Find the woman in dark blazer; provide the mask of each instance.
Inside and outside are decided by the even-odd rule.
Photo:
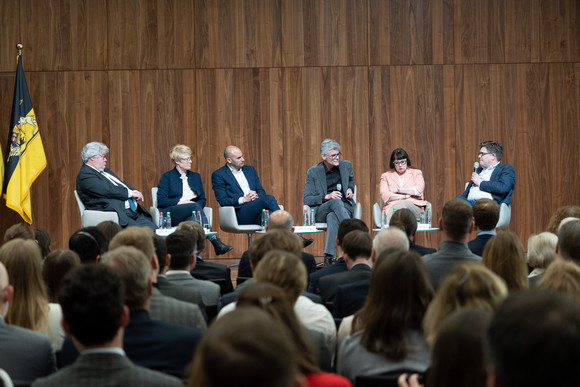
[[[206,224],[207,220],[203,211],[206,201],[205,193],[200,175],[198,173],[190,171],[192,163],[192,151],[188,146],[179,144],[173,147],[170,153],[170,156],[176,167],[162,175],[158,184],[157,199],[159,210],[165,212],[171,212],[171,218],[172,226],[176,226],[181,222],[185,220],[194,220],[191,213],[201,211],[202,224]],[[215,249],[216,255],[224,254],[231,250],[232,246],[225,245],[221,240],[214,235],[208,237]]]

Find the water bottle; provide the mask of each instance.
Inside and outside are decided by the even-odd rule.
[[[164,221],[165,221],[164,214],[163,212],[160,212],[158,220],[158,227],[159,229],[163,229],[165,228]]]
[[[304,209],[303,216],[303,225],[306,226],[310,226],[310,214],[308,210],[309,209]]]
[[[432,220],[432,210],[430,205],[428,205],[427,208],[426,223],[428,224],[429,228],[431,228]]]
[[[197,211],[196,218],[196,222],[197,222],[201,225],[203,225],[203,219],[201,213],[201,211]]]
[[[381,229],[384,229],[388,227],[387,218],[387,211],[386,207],[384,207],[381,212]]]
[[[172,222],[170,212],[167,212],[166,219],[166,228],[172,228]]]
[[[424,208],[421,208],[420,213],[420,218],[419,223],[421,224],[425,224],[426,222],[426,213]]]
[[[261,225],[262,231],[266,231],[265,230],[267,224],[266,215],[266,210],[264,209],[262,210],[261,219]]]
[[[315,210],[313,209],[311,209],[310,214],[310,225],[312,226],[316,226],[315,214]]]

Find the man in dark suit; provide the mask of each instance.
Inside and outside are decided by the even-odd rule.
[[[220,206],[231,206],[235,207],[237,219],[239,224],[260,224],[260,217],[263,209],[269,210],[271,213],[280,209],[274,196],[267,195],[261,184],[260,180],[255,169],[251,166],[246,166],[242,152],[237,146],[229,145],[224,151],[225,165],[212,173],[212,185],[217,200]]]
[[[500,206],[495,200],[489,199],[478,199],[473,206],[474,225],[479,231],[475,239],[468,242],[468,247],[475,255],[482,256],[485,245],[496,233],[495,228],[498,222],[500,214]]]
[[[151,266],[148,258],[139,250],[131,246],[122,246],[109,251],[102,256],[101,264],[109,266],[121,279],[126,290],[125,297],[125,304],[130,309],[129,323],[126,327],[123,339],[123,346],[127,355],[135,364],[181,378],[194,355],[198,343],[201,337],[200,331],[196,329],[162,322],[151,319],[149,312],[149,306],[153,287]],[[60,358],[63,366],[69,364],[76,359],[76,351],[68,337],[63,345]]]
[[[389,222],[389,226],[394,226],[399,228],[405,232],[409,240],[409,250],[414,251],[418,253],[422,256],[428,254],[436,252],[436,249],[431,248],[418,245],[414,243],[417,227],[417,221],[413,212],[406,208],[402,208],[393,213]]]
[[[354,210],[354,195],[355,183],[352,165],[349,161],[341,160],[340,144],[332,139],[325,139],[320,145],[320,153],[322,161],[308,170],[303,196],[303,203],[315,209],[315,222],[327,223],[326,242],[324,251],[325,255],[325,263],[331,263],[336,257],[336,246],[335,242],[339,225],[343,220],[351,218]]]
[[[93,263],[81,266],[64,279],[58,300],[63,309],[63,329],[71,337],[75,347],[80,353],[78,359],[71,365],[46,378],[38,379],[33,385],[38,387],[51,386],[80,385],[135,386],[149,385],[156,386],[182,386],[179,379],[136,365],[128,359],[123,348],[123,340],[124,330],[129,321],[129,310],[124,304],[125,290],[120,278],[108,266]]]
[[[110,169],[106,168],[107,160],[106,156],[110,150],[107,146],[98,142],[91,142],[84,147],[81,153],[82,166],[77,176],[76,183],[76,190],[85,207],[90,210],[113,211],[117,213],[119,218],[119,223],[123,228],[129,225],[149,227],[155,231],[156,227],[151,220],[151,215],[136,201],[143,201],[143,194],[130,185],[120,180]]]
[[[342,242],[343,256],[348,270],[344,272],[322,277],[319,283],[320,293],[324,303],[329,306],[333,301],[336,288],[340,285],[361,281],[370,281],[372,273],[372,264],[370,259],[372,251],[372,238],[367,232],[357,230],[347,233]]]
[[[478,155],[479,161],[479,167],[472,173],[470,181],[461,197],[465,199],[472,205],[479,199],[484,198],[493,199],[499,204],[505,203],[511,206],[511,200],[516,181],[516,175],[513,166],[500,163],[504,149],[500,143],[493,141],[486,141],[479,144],[480,150]]]
[[[48,337],[38,332],[5,323],[4,317],[8,311],[9,303],[12,298],[14,290],[10,284],[8,274],[4,265],[0,261],[0,367],[8,373],[15,385],[29,385],[37,378],[47,376],[56,370],[55,357]]]

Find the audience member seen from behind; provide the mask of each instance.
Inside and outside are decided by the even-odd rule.
[[[362,309],[356,313],[352,323],[351,336],[347,337],[339,350],[337,368],[337,372],[353,381],[360,375],[376,375],[399,369],[410,369],[424,372],[429,366],[430,353],[421,329],[421,323],[434,293],[421,258],[417,253],[400,251],[390,254],[382,253],[375,265],[368,297]]]
[[[63,325],[68,334],[73,338],[74,345],[81,354],[75,363],[46,378],[37,380],[33,385],[34,387],[76,385],[141,386],[178,386],[182,385],[178,379],[134,365],[125,355],[123,348],[124,329],[129,322],[129,310],[124,304],[124,287],[119,277],[107,265],[92,264],[81,266],[65,278],[59,297],[63,312]]]
[[[409,240],[409,250],[414,251],[418,253],[422,256],[428,254],[435,253],[436,249],[431,248],[418,245],[414,243],[416,234],[417,226],[417,220],[413,212],[406,208],[398,209],[390,218],[389,226],[393,226],[399,228],[405,232]]]
[[[434,345],[432,353],[432,360],[426,383],[426,387],[486,387],[486,363],[484,353],[484,346],[486,331],[492,316],[490,311],[473,308],[465,308],[453,312],[443,323]],[[417,375],[402,374],[398,381],[398,387],[416,387],[420,386]]]
[[[385,207],[387,211],[387,223],[389,223],[395,208],[398,210],[405,208],[411,210],[416,220],[420,218],[420,209],[428,204],[424,199],[425,182],[421,170],[410,168],[412,164],[409,156],[405,150],[401,148],[396,148],[391,155],[389,165],[392,170],[382,174],[380,180],[380,195]]]
[[[558,243],[556,247],[556,259],[569,260],[580,266],[580,219],[577,221],[568,222],[562,226],[558,232]]]
[[[35,239],[39,246],[41,250],[41,254],[44,260],[46,257],[50,252],[51,238],[49,234],[45,230],[39,229],[34,229],[35,237]]]
[[[545,273],[546,269],[555,259],[555,251],[558,239],[556,235],[548,232],[543,232],[537,235],[533,234],[528,238],[527,260],[528,264],[532,269],[528,276],[530,288],[533,288]]]
[[[326,386],[330,387],[351,386],[351,383],[346,379],[337,375],[321,372],[320,368],[315,364],[315,360],[311,346],[307,340],[303,328],[299,323],[296,316],[292,305],[288,300],[283,290],[277,286],[269,283],[254,283],[245,288],[241,293],[238,299],[237,306],[239,307],[250,306],[257,307],[265,311],[278,323],[288,328],[293,342],[297,348],[299,371],[306,376],[310,387],[322,387]]]
[[[187,382],[188,387],[305,387],[309,384],[299,370],[298,363],[298,355],[289,332],[283,325],[276,322],[264,311],[253,307],[245,307],[234,311],[214,322],[210,327],[201,341],[192,366],[192,371]]]
[[[109,244],[112,239],[116,236],[116,234],[122,230],[121,226],[119,224],[112,221],[103,221],[96,225],[97,229],[102,233],[105,238],[105,251],[108,251]]]
[[[64,339],[64,333],[60,322],[62,315],[61,306],[56,303],[49,303],[45,285],[42,275],[42,259],[40,250],[34,240],[14,239],[4,244],[0,249],[0,260],[5,266],[14,290],[14,294],[6,318],[7,323],[40,332],[49,338],[54,349],[59,351]]]
[[[568,217],[574,217],[580,219],[580,206],[576,205],[567,205],[559,208],[553,213],[549,221],[546,231],[554,234],[558,236],[559,227],[562,220]]]
[[[480,264],[472,262],[464,262],[455,266],[441,286],[427,310],[423,323],[423,328],[425,336],[429,345],[433,345],[442,323],[452,312],[461,308],[470,307],[493,311],[503,302],[508,292],[507,286],[503,280],[489,269]]]
[[[476,238],[468,242],[468,246],[471,251],[478,256],[482,256],[486,244],[492,237],[496,235],[496,226],[499,220],[500,212],[500,205],[495,200],[483,198],[476,201],[473,207],[473,213],[475,229],[479,231]]]
[[[11,226],[5,231],[4,238],[4,242],[14,239],[18,238],[23,239],[30,239],[35,240],[35,235],[34,230],[29,224],[25,223],[18,223]]]
[[[517,235],[510,231],[504,231],[491,238],[486,245],[482,258],[482,264],[501,277],[505,282],[509,291],[521,290],[529,288],[528,273],[524,249]]]
[[[564,296],[552,293],[531,291],[514,293],[500,306],[494,315],[487,332],[488,366],[488,386],[531,387],[558,386],[578,386],[578,368],[580,362],[580,303]]]
[[[50,252],[44,261],[42,267],[42,273],[44,281],[46,285],[49,302],[54,303],[58,303],[58,295],[62,281],[66,274],[73,269],[81,265],[80,259],[77,253],[71,250],[59,249]]]
[[[69,239],[69,249],[76,252],[79,256],[81,263],[94,263],[98,261],[101,255],[107,251],[107,246],[108,244],[104,235],[98,228],[94,226],[82,228],[75,232]]]
[[[578,301],[580,301],[580,268],[572,262],[559,260],[551,264],[548,268],[545,273],[537,284],[537,289],[561,293],[569,296]]]

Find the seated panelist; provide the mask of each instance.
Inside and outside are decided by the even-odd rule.
[[[424,199],[425,182],[421,170],[417,169],[411,168],[411,161],[406,151],[401,148],[397,148],[392,152],[389,165],[392,170],[382,174],[380,181],[380,195],[385,207],[387,211],[387,223],[389,223],[395,208],[398,209],[406,208],[412,211],[416,219],[420,218],[420,209],[428,204]]]
[[[166,213],[170,211],[172,226],[176,226],[181,222],[187,220],[194,220],[192,213],[200,211],[202,218],[202,224],[207,224],[208,222],[203,210],[205,206],[206,200],[205,193],[200,175],[191,171],[192,159],[192,151],[188,146],[179,144],[173,147],[170,153],[170,157],[175,165],[175,168],[163,174],[160,179],[158,185],[157,198],[159,210]],[[208,238],[214,247],[216,255],[224,254],[231,250],[232,246],[225,245],[217,236],[213,235]]]

